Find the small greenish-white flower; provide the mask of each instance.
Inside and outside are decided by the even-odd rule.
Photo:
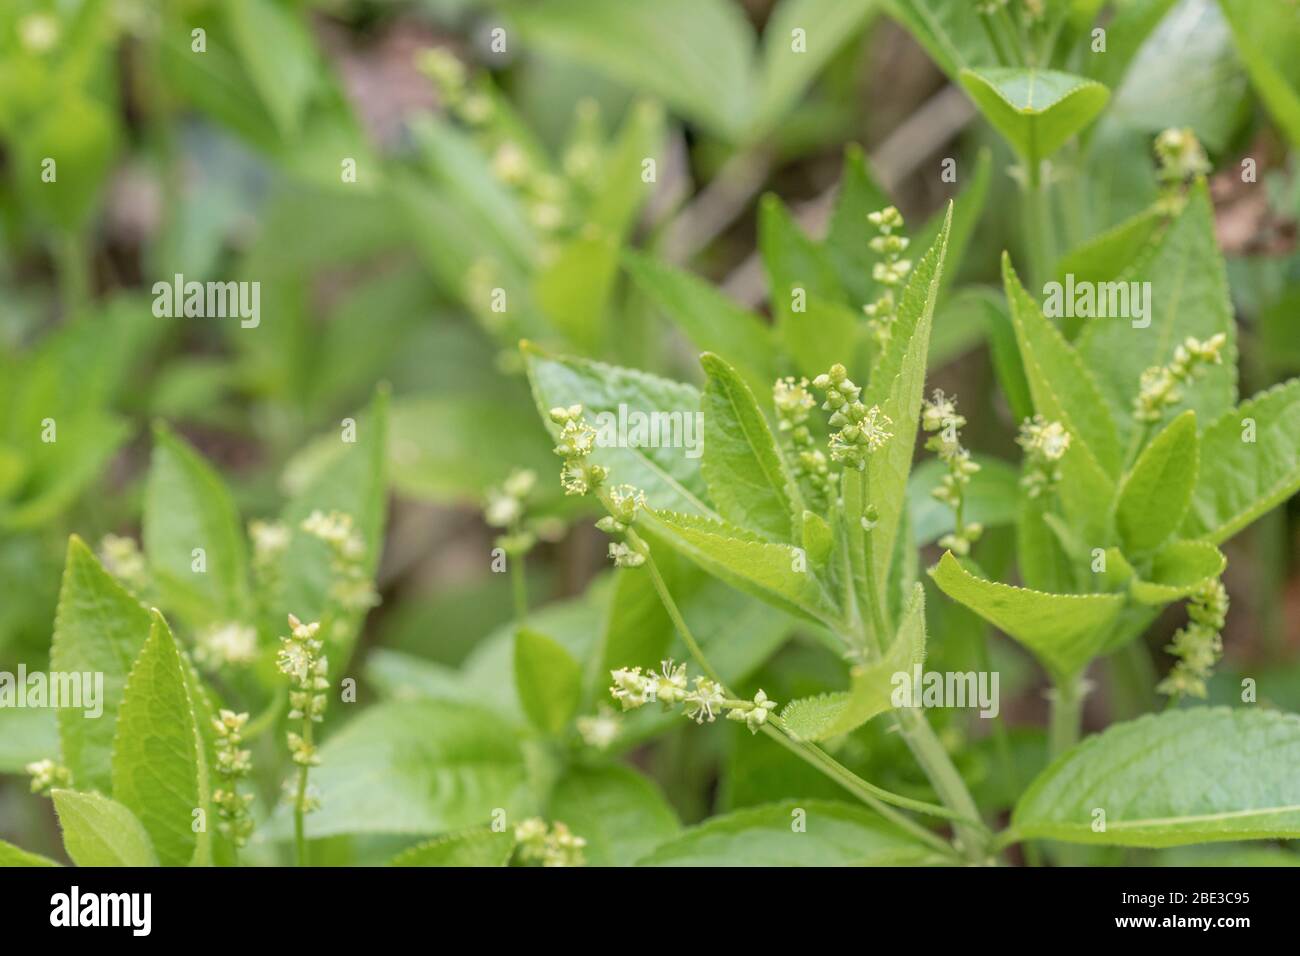
[[[129,585],[138,585],[147,580],[147,564],[135,540],[129,537],[107,534],[100,541],[99,555],[102,563],[111,574]]]
[[[625,568],[636,568],[644,565],[646,559],[644,554],[623,542],[610,542],[608,549],[608,555],[616,567]]]
[[[776,707],[776,703],[768,698],[763,690],[759,688],[752,702],[745,702],[741,705],[730,710],[727,715],[728,719],[744,722],[752,734],[757,734],[758,730],[765,724]]]
[[[318,509],[313,511],[300,525],[303,530],[331,546],[345,559],[358,560],[364,555],[365,547],[364,541],[353,526],[352,516],[344,512],[332,511],[327,514]]]
[[[1182,388],[1209,366],[1223,364],[1222,351],[1227,342],[1226,334],[1218,333],[1204,341],[1189,337],[1176,347],[1172,361],[1168,365],[1148,367],[1140,376],[1139,392],[1134,401],[1134,418],[1148,424],[1159,422],[1167,409],[1182,399]]]
[[[621,723],[616,714],[606,705],[602,703],[598,708],[596,714],[579,717],[575,723],[579,734],[585,744],[598,750],[607,750],[616,740],[621,732]]]
[[[248,526],[249,536],[253,546],[253,559],[255,564],[266,565],[276,561],[287,549],[290,542],[291,532],[287,524],[281,521],[272,521],[254,520]]]
[[[500,144],[493,155],[491,166],[493,175],[504,184],[511,186],[517,186],[524,182],[530,172],[527,154],[516,143],[507,141]]]
[[[613,517],[620,523],[626,525],[631,524],[635,521],[638,511],[646,506],[646,498],[643,491],[627,484],[623,484],[611,488],[609,494]]]
[[[1193,130],[1186,127],[1165,129],[1155,139],[1155,151],[1161,167],[1160,174],[1163,180],[1180,182],[1210,173],[1212,167]]]
[[[71,786],[71,774],[68,768],[49,758],[26,764],[24,769],[32,777],[30,786],[31,792],[45,794],[53,789]]]
[[[773,401],[778,420],[778,432],[792,454],[794,478],[808,487],[810,503],[815,506],[825,502],[829,488],[829,469],[826,456],[816,448],[812,433],[807,423],[812,409],[817,405],[806,378],[785,377],[776,381],[773,388]]]
[[[60,25],[57,18],[47,13],[32,13],[18,22],[18,32],[22,45],[26,51],[36,54],[46,53],[55,47],[60,39]]]
[[[669,708],[685,699],[688,687],[687,668],[686,664],[677,664],[671,659],[661,662],[660,673],[647,675],[652,682],[651,696]]]
[[[655,683],[652,677],[642,673],[640,666],[631,668],[622,668],[611,671],[612,684],[610,688],[611,696],[619,702],[624,711],[638,708],[654,700],[654,691]]]
[[[1188,599],[1188,624],[1176,632],[1166,650],[1179,660],[1157,687],[1158,692],[1175,697],[1187,696],[1201,698],[1207,697],[1207,682],[1222,655],[1223,646],[1221,632],[1225,624],[1229,603],[1227,592],[1219,579],[1212,579],[1197,589]]]
[[[726,699],[721,687],[717,682],[705,677],[695,677],[694,686],[682,699],[685,706],[684,715],[698,724],[714,721],[718,713],[723,709]]]
[[[900,258],[910,243],[906,237],[894,234],[894,230],[903,228],[903,218],[895,207],[891,206],[868,215],[869,222],[877,228],[879,235],[870,240],[870,249],[884,258],[873,265],[872,278],[883,288],[875,301],[862,307],[868,319],[868,326],[878,346],[883,347],[889,340],[898,316],[898,300],[894,290],[906,280],[912,268],[911,260]]]
[[[301,766],[317,766],[321,762],[316,747],[297,733],[289,732],[287,736],[288,745],[293,762]]]
[[[196,637],[195,658],[200,665],[212,671],[225,666],[243,667],[255,662],[258,654],[256,628],[237,622],[229,622],[200,632]]]
[[[904,225],[904,220],[895,206],[888,206],[883,209],[868,214],[868,221],[885,235],[889,235],[893,229],[900,228]]]
[[[581,866],[585,864],[584,851],[586,840],[572,833],[564,822],[554,821],[549,827],[541,818],[531,818],[523,821],[515,827],[516,850],[520,863],[537,864],[548,867]]]
[[[446,49],[432,48],[423,52],[417,62],[418,68],[433,80],[442,96],[450,100],[458,100],[463,93],[467,78],[466,70],[463,63]]]
[[[1070,447],[1071,435],[1062,423],[1046,420],[1042,415],[1036,415],[1031,419],[1026,419],[1021,425],[1016,441],[1026,453],[1026,469],[1020,483],[1026,488],[1029,497],[1034,498],[1053,487],[1059,482],[1061,475],[1059,463]]]

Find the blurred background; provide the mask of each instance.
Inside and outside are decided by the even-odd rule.
[[[916,13],[967,5],[865,0],[548,0],[490,3],[477,0],[6,0],[0,16],[0,669],[45,668],[67,536],[75,531],[105,554],[105,536],[138,537],[151,420],[165,419],[222,471],[246,517],[270,514],[310,469],[316,438],[364,408],[379,381],[391,384],[389,527],[377,583],[382,602],[368,617],[356,658],[365,700],[460,666],[485,688],[510,678],[501,656],[514,605],[509,576],[491,571],[496,528],[483,515],[514,468],[538,473],[526,508],[540,543],[527,557],[527,599],[552,629],[601,627],[608,573],[603,541],[560,495],[555,462],[521,370],[519,340],[693,381],[710,334],[668,314],[655,270],[665,264],[697,273],[767,323],[768,282],[758,250],[763,195],[815,237],[824,233],[843,169],[863,160],[916,233],[953,196],[969,217],[969,237],[936,319],[931,381],[961,396],[970,447],[1015,462],[1016,410],[998,373],[1000,250],[1023,258],[1009,155],[952,81],[975,34],[925,34]],[[1063,4],[1106,18],[1146,18],[1111,42],[1128,43],[1122,72],[1100,67],[1113,98],[1089,138],[1056,158],[1070,201],[1059,210],[1068,249],[1148,207],[1159,190],[1151,140],[1165,127],[1192,127],[1210,157],[1218,233],[1241,326],[1243,397],[1300,370],[1300,258],[1295,247],[1300,198],[1294,144],[1256,95],[1230,23],[1215,0]],[[1270,674],[1260,696],[1300,711],[1300,585],[1295,500],[1227,544],[1232,608],[1215,695],[1233,694],[1236,673]],[[693,737],[670,731],[655,752],[633,756],[659,779],[684,820],[780,795],[784,787],[829,788],[721,726]],[[57,856],[57,829],[47,801],[30,794],[23,766],[57,751],[52,711],[0,711],[0,837]],[[236,318],[156,318],[152,284],[185,279],[260,282],[260,325],[243,329]],[[782,701],[843,678],[825,647],[778,628],[750,667]],[[1042,685],[1030,661],[999,642],[1003,708],[1027,765],[1041,758]],[[980,624],[947,602],[934,602],[949,662],[971,653]],[[993,527],[980,562],[994,575],[1011,564],[1013,535]],[[39,419],[68,422],[58,461],[33,453]],[[992,804],[1000,784],[975,747],[963,770]],[[1181,612],[1162,618],[1146,639],[1157,662]],[[1090,699],[1092,727],[1118,715],[1104,691]],[[1242,158],[1254,158],[1263,189],[1242,186]],[[58,190],[45,189],[43,158],[58,157]],[[809,28],[805,55],[790,58],[792,31]],[[514,295],[504,313],[491,307],[497,287]],[[907,791],[886,769],[871,778]],[[888,764],[890,742],[869,756]],[[719,761],[745,772],[714,774]]]

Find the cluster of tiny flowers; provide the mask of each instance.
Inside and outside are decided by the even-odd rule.
[[[579,717],[575,722],[577,731],[586,745],[601,751],[606,750],[615,742],[621,731],[620,719],[606,704],[602,703],[598,706],[596,714]]]
[[[576,867],[585,865],[584,850],[587,840],[572,833],[564,822],[555,821],[549,826],[540,818],[530,818],[516,825],[515,834],[519,863],[555,867]]]
[[[1192,594],[1187,603],[1189,623],[1176,632],[1166,650],[1179,660],[1157,687],[1158,692],[1171,696],[1205,698],[1207,693],[1206,683],[1222,654],[1221,632],[1224,626],[1229,605],[1228,593],[1219,579],[1209,580]]]
[[[423,51],[417,63],[418,67],[432,80],[443,102],[458,119],[470,126],[481,126],[491,120],[494,112],[492,100],[485,95],[470,89],[467,72],[464,65],[455,55],[444,49],[433,48]]]
[[[561,472],[561,483],[566,495],[575,496],[586,495],[604,481],[609,473],[602,466],[591,464],[586,460],[595,448],[596,431],[582,418],[582,405],[573,405],[566,408],[560,407],[552,408],[549,413],[552,422],[561,426],[558,442],[552,451],[564,461]]]
[[[290,542],[291,530],[284,522],[255,520],[248,525],[249,538],[252,544],[253,564],[255,568],[268,568],[275,565],[287,550]]]
[[[804,378],[785,377],[775,382],[773,389],[773,400],[778,420],[778,432],[787,439],[792,454],[794,477],[808,487],[815,504],[825,504],[829,492],[831,478],[827,456],[816,445],[807,423],[812,409],[816,406],[816,400],[808,388],[809,382]]]
[[[1016,441],[1025,452],[1026,466],[1021,482],[1030,498],[1036,498],[1055,487],[1061,476],[1059,463],[1069,448],[1071,435],[1060,422],[1049,422],[1040,415],[1036,415],[1031,419],[1027,419],[1022,422]]]
[[[686,665],[668,660],[661,662],[660,672],[644,671],[639,667],[611,670],[612,683],[610,693],[626,711],[657,701],[667,710],[680,704],[686,717],[699,724],[715,722],[717,715],[723,712],[728,719],[744,722],[752,733],[757,733],[760,727],[767,722],[776,705],[760,688],[752,701],[728,699],[719,683],[707,677],[697,676],[691,683],[688,678]]]
[[[237,788],[239,780],[249,775],[252,768],[250,751],[240,748],[243,729],[249,718],[247,713],[236,713],[223,708],[212,722],[216,740],[216,775],[221,778],[221,785],[213,792],[213,801],[219,812],[221,832],[237,847],[244,847],[252,830],[253,823],[249,810],[254,798],[252,794],[241,795]]]
[[[528,469],[515,469],[499,487],[489,489],[485,497],[484,518],[489,526],[503,529],[503,533],[496,538],[495,545],[511,556],[523,556],[529,551],[540,537],[551,535],[550,523],[541,521],[526,523],[526,502],[536,483],[536,473]]]
[[[290,634],[281,638],[281,648],[277,654],[276,663],[279,671],[289,677],[291,682],[289,719],[303,719],[305,729],[310,722],[321,722],[326,706],[326,697],[323,692],[328,689],[328,659],[322,653],[323,642],[318,638],[319,623],[304,624],[295,615],[289,615]],[[302,766],[318,765],[319,761],[315,748],[306,736],[289,731],[287,737],[288,745],[294,762]]]
[[[215,671],[224,666],[242,667],[253,663],[257,657],[257,631],[252,626],[235,622],[228,622],[200,632],[196,638],[194,656],[199,665],[209,671]]]
[[[379,599],[372,586],[365,566],[366,544],[361,534],[354,529],[352,515],[334,510],[327,514],[315,509],[301,524],[301,529],[322,541],[330,548],[332,579],[330,587],[330,595],[334,602],[347,612],[363,612],[379,603]],[[345,622],[339,620],[338,627],[346,627]]]
[[[926,448],[935,452],[949,469],[938,486],[931,491],[932,496],[952,508],[955,516],[955,530],[940,539],[939,544],[959,555],[967,555],[972,545],[982,535],[983,527],[979,522],[965,523],[964,518],[965,490],[972,477],[980,468],[960,442],[960,430],[967,420],[956,411],[955,397],[947,397],[941,390],[935,389],[930,400],[923,401],[921,423],[923,430],[931,434],[926,443]]]
[[[30,789],[32,793],[46,794],[51,790],[57,788],[64,788],[71,785],[71,774],[68,768],[51,759],[44,759],[26,765],[25,770],[31,777]]]
[[[1203,148],[1191,128],[1170,128],[1163,131],[1156,137],[1154,147],[1159,166],[1159,177],[1163,183],[1182,184],[1188,180],[1210,173],[1211,166]]]
[[[606,503],[610,513],[596,521],[597,528],[608,534],[622,534],[635,522],[638,512],[646,506],[645,492],[630,485],[624,484],[610,488]],[[645,564],[644,543],[640,541],[636,547],[622,540],[609,543],[608,554],[616,567],[635,568]]]
[[[903,218],[894,206],[867,215],[870,222],[880,233],[870,241],[870,248],[883,258],[873,266],[873,279],[885,288],[875,302],[864,306],[863,310],[868,318],[868,325],[877,342],[882,345],[890,339],[893,325],[897,318],[898,300],[894,290],[903,283],[911,269],[911,261],[900,257],[910,243],[905,236],[893,234],[895,230],[900,230],[904,224]]]
[[[1205,342],[1189,336],[1175,351],[1173,359],[1168,365],[1148,367],[1140,376],[1139,393],[1134,400],[1134,416],[1137,421],[1149,424],[1158,422],[1168,407],[1177,403],[1182,398],[1182,388],[1207,366],[1222,364],[1222,350],[1227,340],[1225,333],[1217,333]]]
[[[143,591],[147,586],[149,581],[146,561],[135,540],[130,537],[107,534],[100,541],[99,556],[104,567],[115,577],[134,591]]]
[[[835,364],[828,372],[815,377],[813,385],[827,394],[821,409],[831,412],[828,424],[839,431],[832,432],[829,444],[831,460],[847,463],[858,470],[865,470],[867,456],[882,447],[893,435],[888,429],[893,423],[876,405],[868,408],[859,400],[861,389],[850,380],[843,365]]]

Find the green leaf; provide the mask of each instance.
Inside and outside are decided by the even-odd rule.
[[[113,114],[103,103],[73,91],[51,102],[20,135],[11,140],[15,169],[24,171],[14,181],[20,193],[42,218],[64,230],[75,230],[82,227],[94,211],[117,150],[118,136]],[[54,160],[54,178],[47,182],[43,176],[48,158]]]
[[[1013,813],[1012,827],[1022,839],[1043,838],[1078,843],[1155,847],[1245,839],[1292,838],[1300,836],[1300,716],[1252,708],[1237,710],[1199,707],[1147,716],[1115,726],[1084,741],[1051,764],[1026,790]],[[1105,830],[1093,829],[1096,809],[1105,811]]]
[[[906,675],[910,681],[914,666],[924,665],[926,649],[925,603],[923,586],[918,582],[914,586],[893,643],[881,659],[869,664],[855,666],[851,672],[851,687],[848,692],[794,700],[782,711],[781,720],[791,735],[800,740],[819,741],[851,732],[879,714],[893,709],[897,675]]]
[[[870,501],[877,511],[877,524],[872,531],[874,567],[867,569],[875,594],[882,594],[906,502],[907,485],[913,458],[925,377],[931,325],[942,278],[953,207],[950,202],[944,225],[935,241],[915,267],[906,286],[889,342],[878,358],[864,391],[863,403],[868,407],[877,405],[892,422],[894,434],[884,447],[868,456],[866,472]],[[861,514],[845,515],[850,524],[858,522]]]
[[[53,757],[59,753],[59,736],[57,712],[46,708],[24,708],[6,707],[0,709],[0,774],[23,774],[27,764],[44,759]]]
[[[698,429],[700,397],[695,388],[635,370],[582,359],[552,355],[527,342],[522,346],[536,405],[544,422],[558,435],[547,414],[552,407],[582,404],[588,423],[602,432],[590,460],[609,468],[611,483],[627,483],[644,490],[652,506],[713,515],[698,464],[703,429]],[[648,423],[646,429],[637,429],[635,417]],[[626,437],[617,434],[619,424],[626,425]]]
[[[1111,594],[1054,594],[1015,587],[978,578],[966,571],[948,551],[930,572],[935,582],[945,593],[1012,637],[1031,651],[1057,681],[1062,682],[1078,674],[1101,649],[1112,625],[1124,604],[1124,596]]]
[[[57,862],[46,857],[25,851],[18,847],[0,839],[0,868],[39,867],[56,867],[61,865]]]
[[[151,573],[166,597],[168,608],[175,608],[190,619],[205,623],[234,620],[247,613],[250,603],[245,536],[237,509],[220,475],[192,448],[160,423],[154,429],[155,442],[145,499],[142,536]],[[203,549],[203,571],[194,571],[194,549]]]
[[[1017,68],[964,69],[960,75],[960,82],[985,117],[1030,167],[1035,168],[1093,120],[1106,104],[1110,92],[1101,84],[1085,78],[1055,71]]]
[[[589,866],[629,866],[680,832],[680,824],[675,813],[654,784],[632,769],[621,766],[582,767],[576,765],[559,780],[549,798],[548,816],[567,825],[571,831],[587,841],[584,853]]]
[[[418,844],[406,850],[393,859],[389,865],[397,867],[505,867],[514,853],[515,841],[512,827],[497,833],[487,826],[438,837]]]
[[[802,800],[752,808],[712,818],[665,843],[637,863],[643,866],[901,866],[937,863],[934,852],[872,812],[847,804],[822,800]]]
[[[998,57],[974,4],[936,0],[887,0],[886,7],[891,16],[898,20],[925,50],[950,80],[956,81],[964,68],[983,66],[997,62]]]
[[[1300,146],[1300,66],[1294,52],[1300,48],[1300,16],[1285,4],[1255,4],[1240,0],[1219,0],[1219,4],[1231,28],[1235,44],[1253,84],[1267,108],[1293,145]]]
[[[88,719],[81,708],[59,708],[58,717],[62,755],[78,787],[110,792],[113,741],[127,677],[151,630],[151,614],[100,565],[87,546],[75,535],[70,538],[54,628],[51,652],[51,669],[57,672],[103,674],[102,715],[97,719]]]
[[[63,833],[65,850],[76,865],[87,867],[158,866],[159,862],[148,833],[129,808],[97,793],[82,793],[69,790],[54,790],[51,794]]]
[[[817,576],[806,565],[806,556],[793,547],[764,540],[739,528],[721,522],[673,512],[647,511],[642,519],[651,530],[706,571],[735,587],[789,612],[818,623],[827,623],[838,619],[839,612]]]
[[[867,21],[876,5],[876,0],[782,0],[772,12],[765,26],[762,41],[761,77],[762,83],[755,122],[758,131],[765,131],[782,120],[816,76],[843,46],[854,39]],[[793,49],[793,31],[796,27],[805,31],[806,49]]]
[[[823,248],[836,270],[840,283],[854,300],[865,304],[875,300],[878,286],[872,278],[872,268],[878,257],[870,248],[869,242],[877,233],[867,216],[892,204],[890,197],[874,176],[867,158],[859,145],[851,144],[845,148],[842,173]]]
[[[1019,472],[1003,460],[976,454],[972,459],[981,466],[965,488],[963,517],[966,522],[979,522],[985,529],[1015,523],[1020,493]],[[908,481],[907,500],[916,545],[923,546],[954,530],[955,518],[951,508],[933,497],[931,492],[938,487],[948,471],[946,463],[935,457],[917,464]]]
[[[1221,543],[1300,489],[1300,379],[1294,379],[1261,393],[1213,421],[1202,434],[1200,470],[1183,531],[1186,536],[1202,538],[1213,543]]]
[[[1090,77],[1112,88],[1118,89],[1137,53],[1151,33],[1178,0],[1130,0],[1116,7],[1106,26],[1107,47],[1103,55],[1092,55],[1085,60],[1085,69]],[[1093,18],[1089,17],[1083,27],[1090,27]]]
[[[692,274],[665,264],[654,258],[630,250],[624,253],[625,266],[638,290],[674,321],[699,352],[712,351],[727,357],[757,394],[767,394],[777,374],[771,330],[762,319],[738,305],[707,282]]]
[[[664,117],[662,107],[655,101],[641,101],[629,110],[617,138],[612,144],[602,172],[602,184],[593,199],[583,219],[622,241],[635,223],[636,215],[653,191],[654,185],[645,183],[640,174],[645,157],[659,155],[664,135]]]
[[[1157,206],[1151,206],[1074,248],[1064,256],[1056,266],[1056,280],[1064,285],[1067,275],[1072,275],[1076,287],[1083,282],[1099,283],[1113,280],[1128,270],[1129,266],[1143,256],[1145,251],[1158,236],[1161,228],[1167,221],[1168,215]]]
[[[321,766],[312,769],[311,780],[321,791],[322,807],[306,818],[308,837],[317,838],[347,833],[436,834],[488,824],[494,808],[504,808],[509,820],[533,812],[527,791],[524,758],[512,727],[495,714],[469,703],[438,700],[409,700],[379,704],[361,713],[325,742],[320,750]],[[275,831],[286,836],[293,826],[289,814],[282,811]]]
[[[770,428],[751,391],[732,367],[712,353],[705,353],[700,360],[708,379],[701,400],[705,429],[705,452],[700,466],[711,497],[726,520],[783,542],[792,541],[795,522],[804,510],[798,488],[778,450]]]
[[[1126,440],[1141,373],[1149,367],[1167,365],[1173,358],[1175,349],[1188,335],[1204,340],[1222,332],[1228,337],[1222,353],[1223,365],[1204,367],[1183,390],[1183,401],[1174,409],[1193,408],[1202,422],[1212,421],[1235,405],[1237,348],[1225,268],[1215,240],[1213,208],[1204,181],[1193,186],[1182,214],[1166,230],[1158,246],[1121,275],[1120,280],[1150,282],[1150,295],[1146,297],[1148,327],[1135,327],[1131,318],[1090,318],[1075,346],[1093,374],[1119,428],[1121,441]]]
[[[282,136],[288,139],[297,135],[303,112],[317,83],[315,52],[312,40],[296,17],[273,0],[232,0],[225,9],[228,24],[244,68],[269,112],[273,116]]]
[[[789,316],[792,303],[791,290],[797,288],[826,299],[838,300],[842,298],[838,277],[827,252],[805,234],[788,209],[776,195],[769,193],[762,197],[759,210],[759,246],[765,272],[767,276],[773,312],[782,320]]]
[[[1007,255],[1003,255],[1003,274],[1013,326],[1035,411],[1050,421],[1059,421],[1071,434],[1071,445],[1059,463],[1061,473],[1060,494],[1070,516],[1094,538],[1102,536],[1104,512],[1114,497],[1114,484],[1122,459],[1116,428],[1098,388],[1079,355],[1043,315],[1036,302],[1021,285]]]
[[[1187,597],[1210,579],[1217,578],[1226,567],[1226,557],[1209,542],[1176,540],[1169,543],[1155,553],[1147,581],[1134,577],[1129,583],[1130,593],[1135,601],[1149,605],[1162,605]]]
[[[516,634],[514,656],[514,677],[517,691],[525,712],[534,725],[544,733],[557,736],[577,711],[581,686],[581,666],[564,647],[543,634],[524,627]]]
[[[800,310],[786,309],[779,313],[778,332],[780,343],[791,358],[798,373],[811,379],[825,371],[834,364],[854,355],[864,327],[859,313],[840,303],[817,295],[807,294]]]
[[[1198,471],[1199,449],[1195,412],[1189,410],[1176,418],[1150,441],[1120,485],[1116,509],[1116,527],[1127,555],[1138,555],[1154,550],[1177,530],[1187,511]]]
[[[194,810],[202,810],[210,823],[215,823],[198,703],[193,698],[184,660],[168,625],[159,612],[154,609],[148,639],[133,666],[124,689],[113,748],[112,774],[114,798],[135,814],[151,838],[161,864],[169,866],[210,863],[210,831],[193,832]]]
[[[511,20],[521,32],[526,46],[592,67],[630,87],[660,97],[688,117],[727,137],[739,137],[753,110],[751,76],[754,37],[742,11],[728,0],[662,0],[652,7],[635,4],[590,4],[580,0],[546,0],[511,8]]]
[[[607,308],[618,270],[619,256],[618,244],[612,236],[593,227],[559,246],[554,258],[541,268],[534,280],[533,297],[552,325],[574,346],[586,353],[598,353],[608,337]]]

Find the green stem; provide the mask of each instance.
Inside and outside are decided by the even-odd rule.
[[[857,471],[845,470],[843,483],[844,509],[851,555],[858,555],[858,564],[855,568],[855,577],[861,574],[859,593],[863,594],[870,611],[876,649],[883,653],[892,635],[884,614],[883,601],[875,584],[875,572],[874,533],[863,528],[862,521],[870,502],[868,474],[866,470]]]
[[[56,253],[59,289],[65,316],[71,316],[79,313],[88,302],[89,294],[89,272],[86,261],[85,251],[80,233],[70,230],[60,235]]]
[[[895,822],[906,821],[909,831],[927,833],[927,842],[937,843],[950,853],[952,848],[911,821],[887,808],[889,804],[947,819],[969,826],[978,826],[978,813],[962,814],[949,808],[927,803],[890,792],[858,777],[815,745],[792,738],[784,730],[779,718],[773,718],[771,724],[763,727],[764,732],[779,739],[783,745],[836,781],[860,799]],[[723,694],[729,694],[725,684],[708,661],[667,588],[653,558],[647,555],[646,564],[658,596],[694,659],[707,676],[723,687]],[[631,541],[640,541],[633,531],[627,534]]]
[[[1082,708],[1084,696],[1084,682],[1080,676],[1062,681],[1057,681],[1051,694],[1051,709],[1049,727],[1049,750],[1051,758],[1056,758],[1071,748],[1078,741],[1081,730]]]
[[[305,806],[309,768],[309,764],[302,764],[299,768],[294,813],[295,844],[297,864],[300,868],[307,865],[307,845],[305,835]],[[311,715],[304,715],[302,737],[305,744],[304,752],[310,753],[313,731]]]
[[[988,855],[988,831],[979,820],[979,811],[969,791],[942,744],[922,712],[915,708],[902,708],[892,712],[895,723],[944,805],[968,822],[954,823],[954,829],[962,852],[971,862],[984,862]]]
[[[524,564],[524,556],[522,553],[510,558],[510,570],[514,607],[515,624],[516,628],[523,627],[528,614],[528,608],[525,569]]]
[[[1026,158],[1026,178],[1022,193],[1025,231],[1028,241],[1028,255],[1030,270],[1030,288],[1038,288],[1047,282],[1055,262],[1054,237],[1041,170],[1042,163],[1037,154]]]

